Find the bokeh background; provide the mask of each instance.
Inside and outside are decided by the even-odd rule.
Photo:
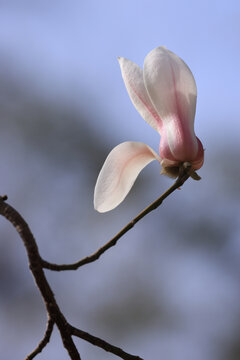
[[[98,173],[109,151],[118,144],[126,140],[144,141],[157,151],[159,142],[158,134],[144,122],[131,103],[124,86],[116,58],[122,55],[142,65],[145,55],[156,46],[164,45],[182,57],[192,70],[198,86],[198,99],[195,131],[204,144],[206,158],[204,166],[198,173],[203,177],[200,182],[189,180],[180,191],[175,192],[159,209],[145,218],[98,261],[74,272],[55,273],[47,271],[47,276],[62,310],[72,324],[146,359],[185,360],[240,360],[240,225],[238,220],[240,212],[240,149],[239,140],[240,124],[239,86],[240,80],[240,4],[238,0],[219,1],[161,0],[81,0],[64,1],[0,0],[0,175],[1,194],[8,194],[10,203],[25,217],[37,240],[41,254],[46,260],[59,263],[70,263],[90,254],[107,241],[141,210],[156,198],[172,184],[172,180],[159,175],[159,165],[153,162],[142,172],[127,199],[111,213],[100,214],[93,210],[93,190]],[[6,219],[0,219],[0,358],[5,360],[22,359],[37,345],[45,330],[46,316],[44,306],[29,271],[24,246]],[[50,343],[38,358],[44,360],[52,359],[65,360],[67,356],[56,328]],[[82,360],[109,360],[116,357],[81,340],[76,339]]]

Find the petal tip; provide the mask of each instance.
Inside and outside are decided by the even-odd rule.
[[[97,203],[97,200],[96,202],[94,198],[94,208],[97,212],[101,213],[105,213],[110,211],[114,209],[118,206],[118,204],[116,205],[117,204],[112,204],[108,203],[107,198],[106,201],[102,201],[101,203]]]
[[[111,208],[106,208],[103,203],[100,203],[96,190],[95,188],[94,196],[94,200],[93,202],[94,208],[97,212],[102,213],[106,212],[111,210]]]
[[[94,206],[94,208],[97,212],[102,213],[109,211],[110,211],[110,209],[108,210],[104,210],[100,208],[102,207],[98,207]]]
[[[117,59],[120,65],[121,65],[121,62],[125,59],[122,57],[118,56]]]

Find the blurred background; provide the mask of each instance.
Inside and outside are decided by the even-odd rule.
[[[240,148],[239,144],[240,122],[239,92],[240,74],[239,70],[240,56],[239,36],[240,30],[240,6],[238,0],[218,1],[130,0],[115,1],[107,0],[63,1],[0,0],[0,140],[1,194],[9,195],[9,203],[15,207],[27,221],[35,236],[43,259],[58,263],[70,263],[92,253],[112,237],[141,210],[153,201],[172,184],[172,180],[159,175],[159,166],[154,161],[142,172],[128,197],[118,208],[109,213],[99,214],[93,208],[93,191],[100,168],[110,150],[119,143],[130,140],[145,142],[158,151],[159,135],[144,122],[131,103],[121,77],[117,56],[124,56],[142,66],[145,55],[155,47],[164,45],[184,59],[194,74],[198,88],[198,98],[195,130],[206,150],[204,167],[198,172],[202,179],[199,183],[189,179],[180,192],[176,191],[159,209],[146,217],[99,260],[76,271],[57,273],[45,271],[63,313],[72,324],[145,359],[186,360],[240,360],[240,225],[238,220],[240,212]],[[22,359],[37,345],[45,330],[46,317],[44,305],[29,271],[25,250],[21,241],[11,225],[0,218],[0,358],[5,360]],[[37,358],[44,360],[53,359],[64,360],[68,358],[56,328],[50,343]],[[116,357],[77,338],[76,343],[83,360],[110,360]]]

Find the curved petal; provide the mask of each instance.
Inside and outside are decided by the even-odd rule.
[[[139,142],[124,142],[115,147],[110,153],[104,163],[97,180],[94,193],[94,208],[100,212],[105,212],[113,209],[121,203],[129,192],[141,170],[152,161],[157,159],[160,163],[161,159],[150,147],[143,143]]]
[[[194,78],[190,70],[183,60],[170,51],[163,47],[158,47],[150,52],[145,59],[143,73],[145,86],[154,105],[163,123],[163,128],[161,132],[165,145],[160,146],[162,150],[168,148],[174,159],[184,160],[188,159],[190,160],[195,157],[198,151],[198,145],[194,130],[194,120],[196,105],[197,90]],[[159,154],[163,157],[163,152]]]
[[[146,57],[144,63],[144,82],[151,99],[163,122],[172,115],[177,115],[178,118],[193,124],[195,115],[197,90],[195,80],[190,70],[183,60],[173,53],[164,47],[158,47],[150,52]]]
[[[154,107],[150,99],[145,87],[143,79],[143,71],[138,65],[131,61],[122,57],[118,58],[124,82],[129,95],[135,107],[145,121],[157,131],[159,132],[159,128],[161,127],[161,120]]]

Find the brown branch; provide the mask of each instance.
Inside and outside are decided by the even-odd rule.
[[[26,360],[32,360],[35,356],[41,352],[48,343],[50,340],[51,335],[53,330],[54,324],[53,320],[50,318],[49,318],[47,323],[47,327],[43,338],[38,345],[25,359]]]
[[[0,198],[0,214],[12,223],[22,239],[27,252],[29,263],[29,267],[35,280],[37,286],[44,300],[46,308],[49,318],[47,328],[44,337],[35,350],[27,356],[25,360],[31,360],[38,354],[39,354],[49,341],[51,336],[54,324],[57,326],[61,336],[63,344],[72,360],[81,360],[79,353],[72,339],[72,336],[77,336],[111,353],[116,355],[125,360],[142,360],[140,357],[129,354],[125,352],[121,349],[102,340],[70,325],[65,318],[60,309],[56,301],[53,293],[42,268],[42,263],[36,242],[27,224],[20,214],[6,202],[7,198],[5,195]]]
[[[42,260],[42,266],[47,269],[55,271],[75,270],[84,265],[95,261],[100,258],[100,256],[104,253],[110,248],[114,246],[121,237],[131,229],[132,229],[137,222],[152,211],[159,207],[166,198],[177,189],[184,184],[185,181],[189,178],[191,169],[191,165],[188,163],[183,163],[180,169],[178,178],[172,186],[155,201],[147,207],[132,220],[117,234],[108,242],[91,255],[84,258],[74,263],[70,264],[60,264],[62,265],[55,264]]]
[[[127,353],[120,348],[115,346],[111,345],[105,341],[88,333],[78,329],[72,326],[70,326],[70,330],[72,334],[73,335],[85,340],[96,346],[100,347],[106,351],[116,355],[125,360],[144,360],[138,356],[132,355]]]
[[[38,250],[37,244],[27,224],[20,214],[15,209],[5,202],[7,200],[7,196],[0,197],[0,214],[8,220],[15,228],[22,239],[27,252],[29,263],[29,267],[44,301],[49,318],[47,328],[44,337],[34,351],[27,356],[25,360],[32,360],[36,355],[40,353],[50,340],[54,324],[57,326],[61,336],[63,344],[72,360],[81,360],[79,353],[73,341],[72,336],[81,338],[111,353],[116,355],[125,360],[144,360],[137,356],[129,354],[117,347],[108,343],[107,342],[88,333],[74,327],[69,324],[62,313],[56,301],[52,290],[46,278],[43,267],[53,270],[74,270],[81,266],[96,260],[107,250],[116,244],[119,239],[128,231],[141,219],[153,210],[157,208],[171,193],[184,184],[190,175],[191,167],[190,163],[183,163],[180,168],[178,180],[158,199],[150,205],[124,227],[118,234],[95,253],[85,258],[74,264],[66,265],[60,265],[52,264],[42,260]]]
[[[73,341],[70,333],[68,324],[65,318],[61,312],[56,302],[54,295],[50,286],[46,278],[42,268],[41,258],[38,249],[36,242],[27,224],[20,214],[13,208],[5,202],[6,197],[2,197],[0,200],[0,214],[6,218],[15,228],[19,234],[22,239],[26,249],[28,257],[29,263],[29,267],[32,273],[35,280],[37,286],[44,300],[47,311],[49,316],[52,320],[57,326],[59,330],[62,340],[64,346],[68,352],[69,356],[72,360],[80,360],[80,356],[76,347]]]

